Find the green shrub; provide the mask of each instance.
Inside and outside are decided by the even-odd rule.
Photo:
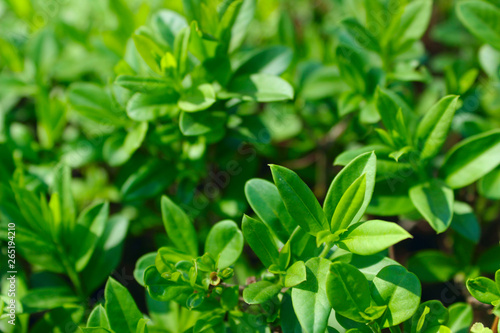
[[[268,0],[144,0],[74,1],[6,0],[0,3],[0,222],[0,330],[10,333],[35,332],[193,333],[256,332],[311,333],[354,332],[431,333],[497,332],[500,309],[500,2],[495,0],[460,0],[444,2],[428,0]]]

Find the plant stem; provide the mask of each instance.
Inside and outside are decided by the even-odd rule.
[[[498,333],[499,319],[500,318],[496,316],[491,329],[492,329],[493,333]]]
[[[85,297],[80,279],[78,274],[75,268],[71,264],[66,255],[62,246],[58,244],[57,246],[63,266],[65,267],[67,274],[71,281],[74,287],[76,294],[83,300]]]
[[[319,257],[324,258],[327,256],[332,246],[326,243],[325,242],[325,246],[322,251],[319,255]]]

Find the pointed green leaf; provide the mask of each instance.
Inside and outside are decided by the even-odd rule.
[[[164,302],[170,301],[172,300],[180,302],[185,302],[190,294],[192,294],[193,288],[188,284],[183,283],[179,283],[172,281],[166,279],[162,277],[155,266],[149,266],[144,273],[144,282],[151,298],[157,301]]]
[[[303,261],[297,261],[287,269],[286,274],[284,280],[284,286],[288,288],[293,287],[305,281],[307,277],[306,274],[307,274],[307,270],[305,265]]]
[[[458,102],[458,96],[449,95],[443,98],[432,107],[425,115],[419,124],[417,130],[417,144],[421,151],[420,158],[425,160],[436,156],[445,142],[448,135]]]
[[[494,5],[484,1],[462,1],[457,4],[457,15],[460,20],[470,32],[483,41],[491,45],[500,51],[500,9]]]
[[[279,266],[279,253],[276,244],[271,235],[267,226],[262,222],[244,215],[242,225],[242,231],[245,239],[257,256],[266,267],[268,267],[274,264]]]
[[[231,97],[239,98],[250,101],[264,102],[283,101],[293,99],[294,95],[293,87],[285,80],[279,77],[267,74],[262,74],[253,74],[249,76],[242,76],[233,80],[229,86],[229,90],[227,94],[221,95],[225,98],[233,98]]]
[[[40,312],[53,309],[67,304],[76,303],[80,300],[69,287],[44,287],[42,288],[37,288],[30,290],[23,296],[21,300],[23,307],[23,313],[31,313]]]
[[[380,306],[385,305],[389,306],[383,316],[379,319],[383,327],[391,327],[400,324],[413,316],[420,304],[421,289],[420,282],[414,274],[407,271],[403,266],[396,265],[392,265],[384,268],[380,271],[374,279],[371,291],[374,301]]]
[[[449,314],[449,318],[445,325],[453,332],[456,333],[467,333],[469,328],[472,324],[473,320],[473,310],[471,305],[466,303],[454,303],[448,308]]]
[[[342,229],[346,229],[350,224],[358,222],[352,219],[357,216],[364,202],[366,187],[366,174],[363,174],[353,182],[342,196],[334,212],[331,222],[331,227],[332,233]]]
[[[146,254],[142,256],[137,260],[133,274],[136,281],[142,286],[144,286],[144,273],[146,269],[150,266],[155,265],[155,261],[157,254],[157,252],[152,252]]]
[[[214,225],[208,234],[205,246],[205,252],[210,254],[218,263],[218,268],[221,269],[225,268],[234,264],[241,254],[244,242],[242,233],[239,229],[236,223],[230,220],[224,220]]]
[[[104,308],[101,304],[98,304],[93,310],[89,316],[87,323],[87,327],[101,327],[106,329],[110,329],[108,316]]]
[[[135,333],[137,324],[142,317],[142,315],[137,306],[134,300],[126,288],[112,278],[109,278],[105,288],[105,298],[106,300],[105,307],[108,317],[111,329],[116,332],[131,333]]]
[[[204,110],[209,108],[216,100],[214,87],[210,84],[203,84],[186,91],[184,93],[178,101],[178,105],[181,110],[188,112],[195,112]]]
[[[376,162],[376,155],[372,152],[368,152],[358,156],[342,169],[332,182],[328,190],[323,207],[327,220],[331,221],[335,211],[343,195],[348,189],[362,174],[366,174],[366,178],[365,193],[363,202],[356,214],[352,219],[352,221],[359,221],[364,213],[367,207],[370,202],[375,184]]]
[[[275,165],[271,165],[271,169],[274,181],[287,210],[295,221],[307,232],[314,235],[321,231],[329,229],[329,225],[325,215],[319,203],[310,189],[299,177],[296,173],[284,167]]]
[[[346,232],[343,233],[338,243],[339,247],[347,250],[353,253],[361,255],[372,255],[384,250],[393,245],[405,239],[412,237],[407,231],[395,223],[378,220],[372,220],[370,221],[362,222],[351,225]]]
[[[369,284],[364,275],[356,268],[349,264],[341,262],[334,262],[329,269],[326,281],[326,289],[329,301],[335,312],[356,322],[365,323],[369,321],[361,315],[370,305],[371,300]]]
[[[161,201],[162,215],[165,228],[169,237],[176,247],[184,252],[193,256],[197,256],[198,252],[198,246],[196,232],[194,227],[189,218],[182,209],[166,196],[163,196]]]
[[[500,163],[500,130],[493,130],[488,132],[479,134],[462,141],[453,147],[449,152],[441,168],[441,171],[447,184],[452,188],[460,188],[469,185],[482,177],[497,167]]]
[[[468,279],[466,284],[467,288],[473,297],[479,301],[486,304],[490,304],[493,302],[500,300],[500,291],[497,287],[496,283],[492,280],[488,278],[482,277],[478,277],[473,279]]]
[[[286,209],[276,186],[270,182],[262,179],[250,179],[245,185],[245,194],[248,201],[253,210],[259,217],[270,229],[273,234],[281,241],[285,243],[293,232],[297,225]]]
[[[174,81],[162,78],[150,77],[144,76],[120,75],[115,79],[114,83],[120,86],[130,90],[134,92],[149,94],[159,94],[163,93],[167,95],[171,95],[175,93],[174,88]]]
[[[247,304],[260,304],[265,302],[271,299],[278,294],[281,290],[281,286],[268,281],[263,280],[251,284],[243,290],[243,298]]]
[[[74,261],[77,271],[81,271],[87,264],[91,257],[97,242],[103,233],[109,214],[109,203],[99,203],[91,206],[84,210],[79,216],[71,236],[68,240],[68,245],[69,251],[68,256]],[[79,244],[79,246],[74,246],[74,244]]]
[[[137,93],[132,96],[127,104],[126,111],[128,116],[132,119],[138,121],[150,121],[167,115],[174,114],[178,111],[176,104],[179,97],[176,91],[164,92],[160,94],[155,94]]]
[[[454,194],[452,190],[438,180],[432,180],[432,181],[412,187],[409,192],[409,195],[412,202],[417,209],[437,233],[441,233],[448,229],[452,219],[453,213]]]
[[[331,262],[323,258],[316,257],[311,259],[306,262],[306,280],[292,289],[292,304],[298,319],[305,333],[320,333],[325,332],[331,311],[331,307],[327,295],[325,288],[327,273]]]
[[[211,132],[218,131],[224,131],[227,116],[225,112],[219,111],[213,111],[209,110],[194,113],[188,112],[182,112],[180,116],[180,121],[179,126],[182,133],[187,136],[195,136],[207,134]]]

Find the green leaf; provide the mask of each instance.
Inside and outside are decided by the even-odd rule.
[[[176,36],[174,42],[174,55],[177,65],[177,76],[181,81],[186,74],[188,70],[188,62],[189,64],[188,53],[189,43],[191,32],[191,27],[186,27],[179,31],[179,32]]]
[[[305,281],[307,277],[306,272],[307,274],[307,270],[305,265],[303,261],[297,261],[288,268],[284,279],[284,286],[288,288],[296,286],[301,283]]]
[[[397,265],[397,262],[381,254],[374,255],[368,256],[357,255],[342,249],[337,249],[334,253],[330,258],[334,262],[338,261],[350,264],[359,269],[363,274],[368,281],[372,281],[379,272],[383,268],[390,265]]]
[[[195,229],[189,218],[182,209],[166,196],[163,196],[161,201],[162,217],[167,234],[176,247],[184,252],[193,256],[197,256],[198,252],[198,243]]]
[[[497,287],[497,288],[500,293],[500,269],[496,271],[495,276],[495,280]]]
[[[129,176],[124,182],[121,188],[121,193],[123,201],[134,201],[157,196],[159,194],[173,182],[175,178],[175,166],[165,160],[153,159],[142,165]]]
[[[422,282],[444,282],[448,281],[459,271],[460,267],[456,259],[445,254],[439,251],[431,250],[424,250],[426,251],[421,251],[409,259],[408,265],[408,269],[416,274]]]
[[[454,195],[453,190],[449,188],[438,180],[432,180],[429,182],[414,186],[410,189],[409,194],[411,201],[420,213],[437,233],[442,233],[448,228],[452,220],[453,212]]]
[[[248,27],[254,18],[256,7],[256,0],[243,0],[242,4],[239,11],[238,15],[232,27],[231,34],[230,48],[229,49],[231,53],[239,47],[243,42],[246,35],[248,31]]]
[[[299,333],[303,332],[300,324],[294,310],[290,293],[285,293],[281,302],[280,311],[281,326],[283,333]]]
[[[482,253],[478,258],[476,264],[481,268],[481,272],[488,273],[495,273],[500,265],[500,246],[493,246],[487,250]]]
[[[497,287],[496,283],[492,280],[484,277],[479,277],[472,279],[468,279],[466,285],[468,290],[474,298],[483,303],[490,304],[493,302],[500,300],[500,291]]]
[[[331,220],[331,227],[332,233],[346,228],[353,223],[359,222],[352,219],[357,216],[360,209],[364,203],[364,199],[366,190],[366,174],[363,174],[353,182],[342,196],[334,212],[334,214]]]
[[[35,313],[53,309],[64,305],[65,304],[77,303],[80,299],[67,287],[46,287],[42,288],[36,288],[29,291],[23,296],[21,300],[23,307],[23,313]]]
[[[279,267],[281,270],[285,270],[287,268],[290,263],[292,254],[291,251],[291,240],[288,240],[279,251]]]
[[[221,299],[220,297],[222,307],[227,310],[231,310],[238,306],[239,300],[239,286],[236,285],[231,287],[225,288],[221,295]]]
[[[376,38],[361,24],[355,19],[351,18],[342,21],[342,25],[346,28],[349,33],[357,42],[360,46],[372,51],[379,53],[381,52],[380,46]]]
[[[366,68],[365,62],[358,50],[350,46],[346,45],[340,45],[336,51],[336,55],[338,63],[339,70],[341,76],[350,87],[356,92],[362,95],[364,95],[367,89],[366,84],[367,78],[366,80],[365,66]]]
[[[185,302],[188,296],[192,293],[193,289],[189,284],[177,283],[166,279],[162,277],[155,266],[149,266],[144,273],[144,282],[148,291],[149,295],[156,301],[164,302],[174,300],[180,303]]]
[[[288,47],[276,45],[278,46],[272,46],[259,50],[253,52],[242,62],[239,65],[235,70],[234,76],[239,76],[248,75],[256,73],[263,73],[273,75],[280,75],[287,69],[293,58],[293,52]]]
[[[394,139],[398,142],[402,141],[402,133],[399,133],[396,118],[397,113],[399,112],[400,106],[397,101],[395,93],[379,86],[377,88],[375,97],[376,99],[376,106],[377,110],[381,117],[383,123],[385,127],[389,133],[390,140]],[[406,142],[406,138],[404,138],[405,144]]]
[[[110,276],[105,288],[105,298],[106,300],[105,307],[108,317],[111,329],[116,332],[126,332],[135,333],[138,321],[143,317],[134,300],[126,288],[112,278]]]
[[[331,307],[328,300],[327,291],[325,288],[327,275],[331,262],[323,258],[316,257],[311,259],[306,262],[306,280],[292,289],[292,302],[295,313],[305,333],[316,333],[325,332],[331,311]]]
[[[405,6],[400,19],[390,38],[390,41],[392,45],[392,51],[395,52],[400,53],[411,47],[412,44],[423,36],[429,24],[432,12],[432,0],[417,0],[409,3]]]
[[[349,188],[361,175],[366,174],[366,180],[364,200],[356,215],[352,219],[351,221],[359,221],[364,213],[371,199],[375,183],[376,163],[376,155],[372,152],[368,152],[358,156],[340,171],[331,183],[326,196],[323,208],[327,219],[331,221],[335,211],[339,205],[342,197]]]
[[[370,221],[362,222],[351,225],[346,232],[342,234],[338,243],[339,247],[347,250],[353,253],[361,255],[372,255],[384,250],[393,245],[405,239],[412,238],[412,236],[404,229],[395,223],[378,220],[372,220]]]
[[[242,76],[235,79],[230,83],[227,94],[221,94],[220,98],[240,98],[244,100],[250,101],[265,102],[284,101],[293,99],[294,95],[293,87],[286,81],[279,77],[267,74],[254,74],[247,76]]]
[[[464,187],[476,181],[497,167],[500,163],[500,130],[493,130],[488,132],[479,134],[462,141],[450,150],[440,170],[444,177],[447,184],[452,188],[459,188]]]
[[[74,260],[75,266],[77,271],[82,271],[89,261],[93,253],[97,242],[104,232],[105,225],[108,219],[109,211],[109,203],[99,203],[91,206],[84,210],[79,216],[72,232],[71,237],[67,240],[68,256]],[[78,247],[74,245],[78,243]]]
[[[217,29],[217,36],[221,42],[223,40],[224,50],[228,50],[231,39],[232,28],[238,18],[238,14],[244,0],[240,0],[236,1],[234,0],[229,2],[223,3],[218,9],[219,19],[219,23]]]
[[[120,86],[135,92],[146,94],[154,94],[152,95],[164,94],[168,96],[176,95],[174,81],[162,78],[150,77],[144,76],[120,75],[115,79],[114,83]]]
[[[367,280],[361,272],[356,268],[349,264],[341,262],[335,262],[331,264],[326,280],[326,289],[329,301],[335,312],[354,321],[362,323],[369,322],[361,315],[366,309],[370,307],[371,298],[369,285]]]
[[[152,70],[158,74],[162,74],[162,69],[160,65],[161,59],[165,52],[154,40],[147,36],[140,34],[133,34],[132,38],[135,44],[137,50],[145,62]]]
[[[112,331],[106,328],[98,327],[92,327],[88,328],[81,328],[82,332],[87,333],[113,333]]]
[[[148,333],[148,329],[147,322],[150,320],[142,318],[141,318],[137,324],[136,333]]]
[[[275,165],[271,165],[271,169],[274,181],[287,210],[294,220],[307,232],[314,235],[323,230],[329,230],[329,225],[325,215],[320,205],[312,192],[309,188],[299,177],[296,173],[284,167]]]
[[[478,190],[481,195],[489,199],[500,200],[500,168],[497,168],[491,171],[482,178],[481,179],[478,185]]]
[[[406,270],[403,266],[396,265],[392,265],[384,268],[380,271],[374,279],[371,291],[374,301],[380,306],[387,305],[387,309],[383,316],[379,319],[383,327],[390,327],[398,325],[412,316],[418,308],[420,303],[421,289],[420,282],[416,276]]]
[[[268,227],[262,222],[244,215],[242,223],[242,231],[245,239],[257,256],[266,267],[268,267],[274,264],[279,266],[279,253],[276,244],[270,234]]]
[[[250,179],[245,185],[245,195],[252,209],[263,222],[268,226],[271,231],[281,242],[286,243],[289,237],[295,229],[297,225],[286,209],[276,186],[270,182],[262,179]]]
[[[192,254],[191,256],[182,251],[175,248],[167,247],[161,247],[158,251],[157,255],[155,259],[155,264],[160,273],[171,272],[171,268],[176,265],[180,261],[191,261],[193,258]]]
[[[439,325],[441,326],[434,326],[424,331],[426,332],[423,333],[452,333],[452,331],[447,327],[443,325]]]
[[[117,110],[108,91],[103,87],[90,83],[79,82],[71,85],[67,93],[69,103],[73,108],[75,110],[83,116],[100,123],[104,123],[115,126],[123,125],[125,123],[126,117],[125,113],[120,110]]]
[[[281,287],[279,284],[275,284],[268,281],[263,280],[251,284],[243,290],[243,298],[246,303],[251,304],[260,304],[265,302],[271,299],[277,295],[281,291]]]
[[[451,224],[451,228],[462,236],[476,244],[479,242],[481,234],[481,229],[478,221],[473,211],[472,207],[467,204],[467,203],[456,201],[455,200],[453,208],[453,216]]]
[[[210,312],[201,316],[196,322],[193,328],[193,332],[200,333],[226,333],[226,328],[224,322],[224,315],[216,312]]]
[[[417,144],[421,151],[420,158],[425,160],[436,156],[445,142],[448,135],[458,102],[458,96],[449,95],[443,98],[435,104],[432,107],[425,115],[419,124],[417,130]]]
[[[227,116],[224,112],[220,111],[202,111],[194,113],[186,112],[182,112],[180,116],[180,121],[179,126],[182,133],[187,136],[195,136],[207,134],[211,132],[220,131],[224,131]]]
[[[148,128],[148,122],[137,122],[126,132],[116,132],[105,141],[103,148],[103,157],[110,166],[119,166],[125,163],[141,145],[146,135]]]
[[[150,266],[151,266],[155,265],[155,261],[157,254],[157,252],[152,252],[141,256],[137,261],[135,267],[133,274],[135,279],[141,286],[145,286],[144,281],[144,273],[146,269]]]
[[[52,188],[52,193],[58,193],[57,199],[59,203],[58,205],[59,209],[59,215],[62,226],[61,232],[66,236],[69,231],[73,228],[76,216],[76,208],[71,187],[71,169],[66,164],[60,164],[54,172],[54,180]]]
[[[87,321],[87,327],[101,327],[106,329],[110,329],[108,316],[104,308],[101,304],[98,304],[91,312]]]
[[[220,269],[225,268],[234,264],[241,254],[244,242],[242,233],[239,229],[236,223],[230,220],[224,220],[214,225],[208,234],[205,246],[205,252],[210,254],[218,263],[218,268]]]
[[[98,241],[96,245],[92,256],[85,268],[81,273],[82,279],[84,283],[85,290],[89,293],[102,284],[106,279],[116,268],[120,262],[124,239],[125,239],[127,233],[129,222],[127,219],[121,216],[116,216],[109,219],[106,223],[102,236]]]
[[[201,111],[207,109],[216,102],[215,90],[211,84],[203,84],[188,90],[184,92],[178,102],[178,105],[181,110],[188,112],[196,112]]]
[[[177,110],[176,104],[179,96],[175,91],[170,92],[165,92],[158,94],[136,93],[130,99],[127,104],[126,111],[128,116],[135,121],[150,121],[171,114],[175,114]]]
[[[184,16],[172,10],[162,10],[154,16],[154,21],[156,28],[160,33],[161,37],[166,41],[171,48],[174,48],[174,43],[175,37],[178,33],[188,25]],[[187,17],[187,11],[186,14]]]
[[[456,333],[467,333],[469,328],[472,324],[473,320],[473,310],[471,305],[466,303],[454,303],[448,308],[449,314],[449,318],[447,322],[446,321],[446,326],[449,327],[450,331]]]
[[[437,326],[438,327],[443,324],[447,322],[449,317],[447,309],[443,306],[441,302],[436,300],[432,300],[423,303],[420,305],[412,319],[411,326],[411,333],[425,333],[427,330]]]
[[[494,5],[484,1],[462,1],[457,4],[457,16],[467,29],[478,38],[483,41],[500,50],[500,9]]]
[[[194,293],[189,296],[186,301],[186,305],[189,310],[192,310],[201,306],[204,301],[206,297],[205,293],[201,292],[196,292],[198,293]]]

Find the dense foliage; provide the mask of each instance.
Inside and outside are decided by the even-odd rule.
[[[0,319],[1,332],[173,333],[286,332],[497,333],[500,313],[500,0],[435,0],[120,0],[94,1],[50,0],[1,0],[0,5]]]

